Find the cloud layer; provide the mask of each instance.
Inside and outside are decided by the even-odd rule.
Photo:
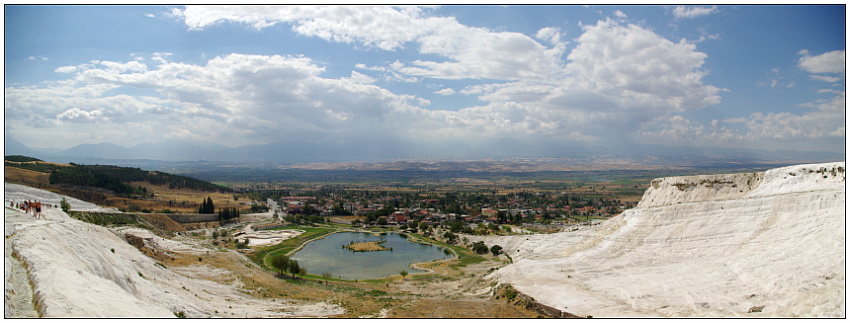
[[[283,138],[309,141],[360,142],[365,145],[385,138],[412,143],[459,142],[474,144],[483,140],[509,137],[595,144],[610,141],[640,141],[652,143],[732,145],[792,137],[844,137],[844,127],[835,120],[843,114],[844,92],[832,87],[834,98],[811,103],[803,113],[754,114],[744,119],[716,120],[707,126],[684,118],[681,114],[720,104],[723,89],[704,83],[706,54],[685,40],[671,41],[640,25],[607,19],[583,26],[582,33],[569,41],[557,27],[546,27],[531,35],[466,26],[451,17],[434,16],[429,8],[401,7],[259,7],[204,6],[173,10],[170,14],[191,30],[202,30],[218,24],[240,24],[259,30],[284,23],[299,35],[381,51],[416,50],[423,58],[377,66],[357,64],[347,77],[328,78],[321,63],[308,57],[288,55],[256,55],[236,53],[214,57],[200,64],[171,61],[168,53],[151,53],[127,62],[97,61],[56,68],[55,73],[69,78],[31,86],[6,86],[6,128],[23,137],[60,146],[107,141],[128,145],[140,142],[179,139],[201,139],[229,145],[272,142]],[[378,84],[389,75],[393,81],[414,80],[476,80],[474,85],[433,90],[438,96],[473,96],[485,103],[452,111],[431,109],[426,98],[391,91]],[[799,67],[814,76],[843,82],[844,51],[814,55],[801,51]],[[716,8],[675,8],[676,17],[689,18],[712,13]]]

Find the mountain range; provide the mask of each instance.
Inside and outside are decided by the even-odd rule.
[[[738,148],[671,146],[632,144],[585,147],[549,141],[528,142],[514,138],[504,138],[479,143],[473,146],[465,143],[411,145],[390,139],[368,144],[347,142],[317,144],[303,141],[282,140],[265,144],[231,147],[203,141],[180,140],[138,144],[132,147],[125,147],[109,143],[81,144],[65,150],[42,150],[30,148],[9,136],[4,137],[4,155],[24,155],[55,162],[76,162],[80,163],[107,162],[114,164],[127,164],[132,160],[175,162],[207,161],[241,163],[292,164],[321,163],[374,163],[403,160],[531,160],[538,163],[594,164],[664,166],[707,166],[753,164],[813,163],[845,160],[845,153],[786,150],[767,150]]]

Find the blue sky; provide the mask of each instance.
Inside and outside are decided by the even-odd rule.
[[[559,6],[326,7],[94,6],[6,6],[5,11],[5,134],[33,148],[67,148],[84,143],[108,142],[128,147],[141,143],[180,140],[207,141],[232,146],[267,143],[285,139],[371,145],[388,139],[430,148],[457,141],[472,146],[508,137],[527,142],[561,142],[580,146],[646,144],[834,151],[844,152],[846,118],[845,89],[846,8],[842,6]]]

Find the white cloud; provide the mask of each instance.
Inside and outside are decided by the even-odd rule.
[[[833,83],[843,80],[843,77],[833,77],[821,75],[810,75],[810,78],[816,80]]]
[[[190,6],[183,10],[175,9],[174,13],[191,29],[202,29],[215,24],[229,21],[248,24],[259,29],[279,23],[291,24],[294,31],[302,35],[318,37],[331,42],[354,43],[390,51],[404,48],[409,42],[418,44],[420,53],[441,55],[449,61],[416,61],[403,64],[397,71],[408,76],[450,79],[471,78],[496,78],[500,79],[543,78],[555,67],[565,47],[554,29],[544,31],[547,41],[554,42],[552,47],[548,48],[521,34],[508,32],[493,32],[487,29],[464,26],[451,17],[441,17],[429,16],[427,10],[416,7],[362,6],[256,6],[242,7]]]
[[[546,41],[553,44],[557,44],[560,43],[561,33],[560,29],[552,27],[544,27],[539,30],[535,35],[535,37],[541,40]]]
[[[232,54],[211,59],[204,65],[169,62],[150,68],[140,66],[136,60],[126,63],[101,61],[79,66],[73,78],[62,82],[44,84],[40,87],[7,87],[7,121],[41,127],[62,128],[68,133],[83,133],[84,123],[98,122],[98,128],[89,130],[100,133],[128,131],[108,140],[127,146],[135,144],[133,136],[151,141],[195,135],[209,140],[230,144],[263,143],[281,138],[282,130],[288,135],[314,139],[330,136],[337,138],[373,137],[392,130],[402,138],[407,131],[406,127],[422,105],[428,105],[427,100],[395,94],[371,84],[375,80],[354,71],[349,78],[329,79],[318,76],[325,69],[304,57],[246,55]],[[106,92],[113,89],[129,89],[152,91],[153,96],[131,96]],[[78,144],[81,138],[62,138]],[[159,129],[185,129],[164,133]]]
[[[706,145],[713,145],[733,147],[757,147],[769,149],[816,149],[835,150],[845,136],[846,105],[845,91],[836,89],[819,89],[817,93],[834,95],[832,97],[798,105],[806,110],[795,113],[789,112],[757,112],[745,117],[730,118],[722,121],[713,120],[709,129],[696,122],[677,116],[667,119],[660,118],[645,124],[636,132],[637,136],[648,142],[683,145],[696,142]],[[844,51],[834,51],[811,57],[807,51],[800,51],[802,57],[799,61],[799,66],[810,73],[844,73]],[[760,86],[776,86],[793,87],[795,82],[785,82],[778,68],[773,68],[770,82],[759,82]],[[830,82],[838,82],[843,80],[843,75],[837,76],[809,75],[814,79]],[[792,143],[804,143],[804,146],[788,146]]]
[[[392,9],[401,17],[432,25],[431,29],[415,31],[417,36],[389,36],[352,28],[340,20],[340,26],[308,29],[316,33],[326,29],[330,41],[357,41],[374,47],[399,48],[412,41],[420,45],[419,51],[449,58],[444,61],[389,62],[386,66],[355,65],[358,70],[384,74],[376,77],[354,71],[342,78],[323,78],[324,67],[307,57],[229,54],[213,58],[200,65],[172,61],[169,53],[155,53],[150,60],[125,62],[97,61],[61,69],[74,75],[69,80],[32,87],[7,87],[7,120],[55,128],[60,126],[68,133],[87,135],[85,122],[100,122],[95,137],[115,136],[109,140],[129,147],[137,142],[196,136],[225,144],[263,143],[286,138],[310,140],[343,140],[376,138],[391,135],[399,140],[440,140],[459,142],[506,137],[551,139],[561,141],[597,141],[603,138],[630,135],[643,124],[658,120],[668,120],[678,113],[718,104],[720,88],[703,84],[705,54],[698,51],[695,45],[682,41],[674,43],[643,27],[612,21],[601,21],[593,25],[585,25],[565,63],[561,58],[566,50],[559,29],[541,28],[534,37],[553,44],[550,48],[525,35],[463,26],[447,18],[432,21],[419,9]],[[424,98],[391,92],[374,84],[378,78],[419,82],[424,78],[493,79],[491,83],[466,86],[458,93],[477,96],[484,104],[452,111],[424,109],[431,103]],[[199,29],[221,20],[212,14],[195,16],[189,8],[185,14],[186,24]],[[226,19],[261,27],[276,20],[241,15]],[[320,18],[303,20],[327,23],[340,12],[319,8],[307,8],[327,15]],[[117,94],[124,90],[143,91],[149,95],[130,97]],[[363,23],[371,27],[384,17],[374,16]],[[435,92],[441,95],[454,94],[456,90],[445,88]],[[255,15],[276,16],[259,9]],[[678,120],[679,131],[689,126]]]
[[[87,122],[93,121],[100,118],[103,114],[103,111],[99,109],[91,111],[86,111],[75,107],[61,113],[56,116],[58,120],[81,120]]]
[[[228,21],[248,24],[259,30],[283,22],[293,24],[293,30],[303,35],[319,37],[328,41],[347,43],[357,42],[387,50],[394,50],[432,30],[434,26],[453,20],[453,18],[422,18],[423,9],[411,7],[398,9],[386,6],[245,6],[187,6],[184,10],[174,9],[173,14],[182,19],[190,29],[199,30],[215,24]]]
[[[158,62],[163,63],[163,64],[168,62],[168,58],[173,55],[173,53],[167,52],[155,52],[152,57],[151,59]]]
[[[676,18],[694,18],[707,15],[712,14],[718,11],[718,9],[716,6],[706,7],[694,7],[678,6],[673,9],[673,13]]]
[[[707,73],[702,66],[707,55],[696,50],[696,46],[682,41],[674,43],[648,30],[635,25],[620,25],[610,21],[600,21],[597,25],[585,26],[585,31],[577,40],[579,44],[568,56],[570,62],[565,71],[570,76],[563,87],[566,91],[562,102],[567,103],[575,99],[583,100],[590,99],[602,106],[612,106],[622,109],[639,109],[659,112],[680,111],[703,108],[720,102],[719,88],[702,84],[702,77]],[[593,96],[577,95],[581,93],[589,93]]]
[[[447,96],[455,94],[457,92],[453,89],[449,88],[445,88],[435,92],[434,93],[441,95]]]
[[[804,70],[811,73],[845,73],[845,50],[837,50],[828,52],[815,56],[811,56],[807,50],[802,50],[799,54],[803,56],[799,60],[799,66]]]
[[[58,73],[74,73],[77,69],[77,67],[75,66],[63,66],[55,69],[54,71]]]
[[[350,80],[355,83],[366,84],[374,83],[376,80],[373,78],[361,73],[355,72],[357,71],[352,71],[350,77],[348,78],[343,78],[349,80]]]

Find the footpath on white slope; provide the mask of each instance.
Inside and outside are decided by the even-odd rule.
[[[212,281],[188,277],[177,272],[210,271],[212,267],[197,268],[183,267],[171,270],[149,258],[121,238],[125,232],[144,237],[155,237],[148,231],[135,228],[116,230],[86,223],[71,218],[59,208],[45,208],[41,220],[12,207],[12,202],[31,200],[58,205],[63,196],[30,187],[6,183],[4,187],[5,279],[4,318],[40,317],[51,318],[119,317],[173,317],[182,312],[187,317],[318,317],[344,313],[344,309],[332,304],[320,303],[315,304],[277,299],[258,299],[239,292],[236,286],[224,285]],[[158,246],[181,252],[207,252],[177,241],[156,237]],[[96,205],[64,196],[74,209],[94,211],[102,209]]]
[[[599,225],[555,234],[501,237],[468,237],[483,241],[488,245],[498,244],[515,262],[490,275],[501,283],[508,283],[543,304],[580,316],[607,317],[845,317],[845,199],[846,171],[844,162],[783,167],[758,173],[673,177],[654,180],[637,207]]]

